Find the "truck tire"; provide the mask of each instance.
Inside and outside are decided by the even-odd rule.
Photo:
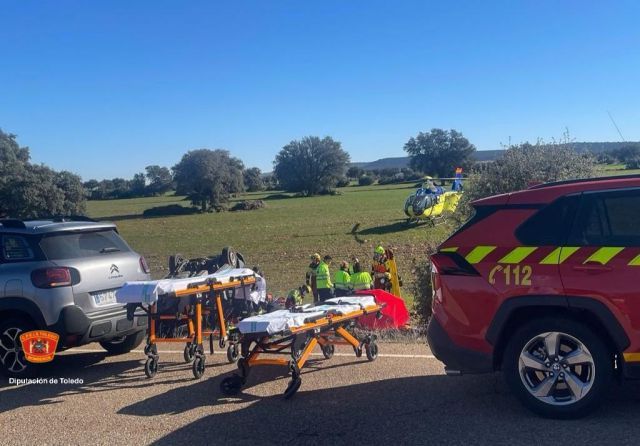
[[[591,328],[570,318],[546,317],[527,322],[511,335],[504,351],[502,369],[506,382],[523,405],[540,416],[551,418],[567,419],[583,417],[597,408],[608,391],[613,375],[614,356],[605,343]]]

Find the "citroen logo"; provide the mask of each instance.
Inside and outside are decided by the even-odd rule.
[[[119,269],[116,264],[112,264],[110,268],[110,273],[111,275],[115,274],[119,274]]]

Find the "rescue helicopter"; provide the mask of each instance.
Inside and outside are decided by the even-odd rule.
[[[440,178],[441,181],[448,180],[453,180],[450,190],[445,190],[442,184],[437,186],[431,177],[427,177],[419,189],[408,197],[404,205],[404,212],[408,218],[408,223],[425,221],[434,226],[456,210],[463,192],[463,185],[462,168],[457,168],[455,172],[455,177],[451,178]]]

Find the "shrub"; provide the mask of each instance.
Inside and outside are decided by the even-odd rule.
[[[425,325],[428,321],[432,314],[432,294],[431,271],[431,263],[428,256],[436,251],[436,247],[432,245],[427,245],[427,257],[423,259],[414,260],[412,271],[414,280],[410,288],[410,292],[414,295],[413,311],[417,319],[419,325]]]
[[[344,178],[339,179],[336,184],[337,187],[346,187],[350,185],[350,181],[348,178],[344,177]]]
[[[146,209],[143,213],[143,217],[147,218],[152,217],[173,216],[184,215],[188,215],[196,213],[199,211],[197,207],[186,207],[176,204],[169,205],[156,207]]]
[[[534,145],[526,143],[508,148],[497,161],[483,165],[483,169],[472,173],[465,183],[465,191],[456,215],[457,220],[465,220],[471,214],[470,202],[484,197],[525,189],[533,184],[552,181],[592,177],[598,172],[594,157],[590,154],[576,152],[569,143],[557,144],[546,144],[539,142]]]
[[[260,209],[265,207],[265,204],[263,200],[249,200],[247,201],[242,201],[235,204],[231,209],[231,211],[242,211],[255,210]]]
[[[361,176],[358,181],[359,186],[365,186],[372,185],[374,182],[375,181],[373,177],[369,176]]]

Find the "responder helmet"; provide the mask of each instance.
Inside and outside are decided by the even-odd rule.
[[[321,258],[320,254],[316,253],[314,253],[311,257],[311,259],[319,262],[321,259]]]
[[[384,248],[380,245],[375,248],[374,252],[377,254],[383,255],[385,252]]]

